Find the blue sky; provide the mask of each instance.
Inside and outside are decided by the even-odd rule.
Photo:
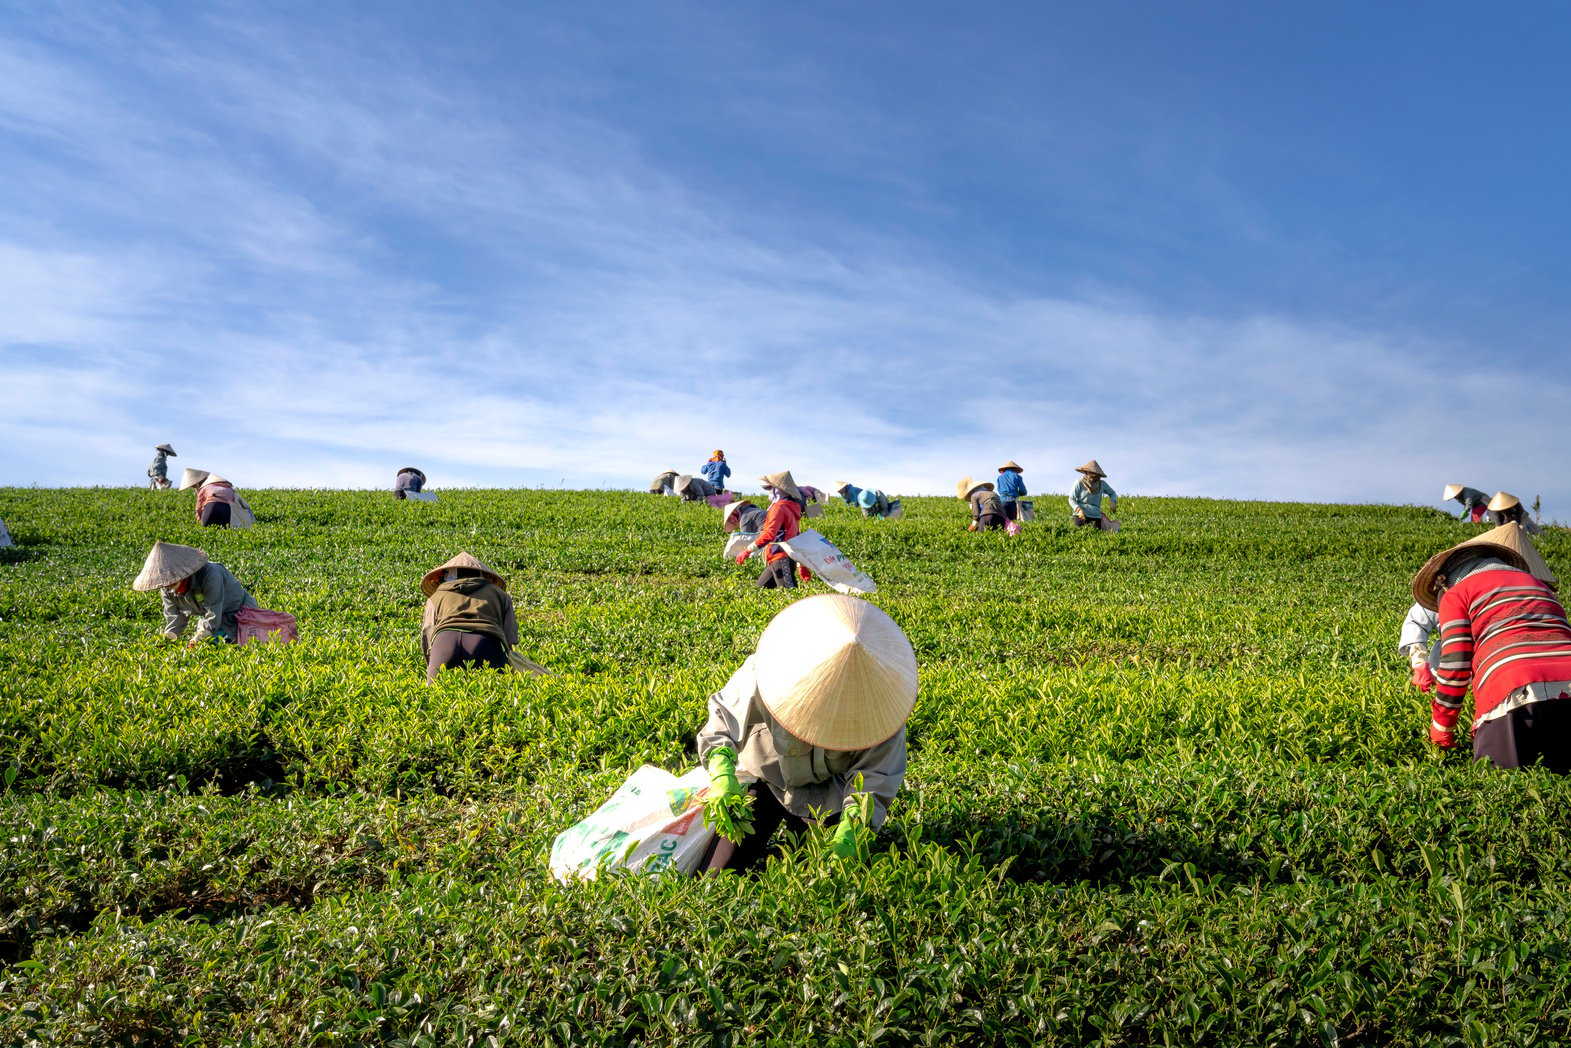
[[[686,4],[52,4],[0,3],[0,437],[12,451],[5,484],[136,484],[157,441],[245,486],[384,486],[409,461],[441,485],[641,486],[662,467],[694,469],[720,445],[744,478],[783,467],[818,485],[843,477],[905,493],[952,491],[956,478],[1017,458],[1034,489],[1063,491],[1093,455],[1124,492],[1435,504],[1446,481],[1543,497],[1546,516],[1571,517],[1568,206],[1571,100],[1563,74],[1571,10],[1557,4]]]

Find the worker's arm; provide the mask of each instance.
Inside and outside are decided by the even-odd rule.
[[[860,805],[863,795],[871,800],[871,813],[866,825],[875,830],[884,822],[889,807],[902,784],[907,767],[907,755],[905,731],[903,727],[892,738],[863,752],[854,765],[837,778],[844,790],[843,813]]]
[[[756,692],[756,679],[753,656],[749,656],[734,673],[723,688],[708,698],[708,718],[697,734],[697,748],[700,761],[707,763],[710,754],[717,749],[728,748],[738,753],[743,749],[746,718],[749,706]]]
[[[434,608],[428,597],[422,613],[421,638],[422,657],[429,659],[430,647],[434,633],[435,621]]]
[[[1431,739],[1442,745],[1449,745],[1438,736],[1453,736],[1471,679],[1474,638],[1465,603],[1454,588],[1441,597],[1439,618],[1442,623],[1440,661],[1436,677],[1436,689],[1432,702]]]
[[[179,597],[166,589],[161,589],[160,593],[164,623],[164,634],[171,639],[176,639],[184,633],[189,617],[189,611],[185,609]]]
[[[518,628],[515,609],[511,596],[504,592],[502,594],[505,610],[502,626],[505,637],[510,650],[518,645]]]

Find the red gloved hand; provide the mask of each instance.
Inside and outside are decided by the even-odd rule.
[[[804,566],[799,566],[798,570],[799,576],[804,583],[812,579],[812,572]]]
[[[745,564],[752,552],[752,548],[748,547],[741,552],[735,559],[735,562],[739,565]]]
[[[1436,685],[1436,679],[1427,663],[1422,663],[1412,668],[1411,682],[1414,687],[1426,692],[1434,692]]]
[[[1444,749],[1452,748],[1455,744],[1455,731],[1437,728],[1432,723],[1429,729],[1429,740],[1435,745]]]

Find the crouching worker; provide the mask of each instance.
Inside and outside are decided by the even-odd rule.
[[[1519,499],[1513,495],[1502,491],[1497,493],[1488,504],[1488,519],[1496,525],[1515,523],[1520,525],[1530,535],[1539,535],[1541,528],[1527,514]]]
[[[993,482],[975,482],[969,476],[957,484],[957,496],[971,506],[972,518],[967,529],[973,531],[1005,528],[1008,520],[999,496],[995,493]]]
[[[407,499],[410,494],[418,495],[422,493],[424,485],[427,481],[426,475],[416,467],[403,467],[396,473],[393,491],[394,498],[402,500]]]
[[[242,609],[259,609],[259,605],[229,569],[209,559],[205,552],[190,546],[157,541],[151,550],[140,573],[132,583],[132,589],[141,592],[160,590],[164,620],[163,636],[171,641],[180,639],[194,618],[195,634],[188,646],[195,647],[205,642],[235,642],[239,634],[238,616]]]
[[[724,531],[756,534],[763,529],[767,514],[765,510],[744,499],[730,503],[724,510],[722,525]]]
[[[427,680],[435,680],[442,669],[480,667],[503,669],[509,666],[509,652],[517,644],[518,631],[514,607],[504,579],[466,551],[424,575],[420,588],[427,598],[422,618],[421,649],[427,660]]]
[[[1117,530],[1110,516],[1104,517],[1102,507],[1103,496],[1109,500],[1109,513],[1116,512],[1118,507],[1118,495],[1106,480],[1106,474],[1096,460],[1092,459],[1075,470],[1083,475],[1072,490],[1068,498],[1074,526],[1092,526],[1102,531]]]
[[[1554,591],[1554,577],[1523,530],[1513,522],[1440,552],[1424,564],[1412,582],[1413,597],[1426,608],[1438,611],[1441,645],[1429,738],[1444,749],[1455,745],[1456,726],[1469,686],[1473,691],[1472,751],[1475,760],[1489,760],[1499,767],[1514,768],[1540,763],[1555,773],[1571,773],[1571,625]]]
[[[833,850],[837,857],[864,856],[902,783],[907,764],[905,725],[918,694],[918,669],[912,645],[895,622],[879,608],[856,597],[821,594],[798,602],[778,613],[761,636],[756,650],[708,702],[708,720],[697,736],[699,754],[709,771],[712,791],[724,795],[752,794],[752,830],[738,843],[717,835],[698,867],[706,873],[746,869],[762,862],[772,834],[782,825],[795,837],[811,823],[835,827]],[[738,770],[759,780],[744,788],[738,780]]]
[[[760,477],[760,481],[771,500],[761,528],[756,538],[736,556],[736,563],[743,565],[756,549],[765,548],[765,569],[757,581],[758,588],[796,588],[798,573],[805,582],[813,576],[805,566],[793,571],[794,563],[789,554],[779,543],[796,537],[800,532],[800,522],[806,503],[788,470]]]

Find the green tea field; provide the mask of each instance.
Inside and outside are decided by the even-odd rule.
[[[755,590],[756,569],[725,561],[717,511],[638,493],[442,490],[438,504],[399,503],[383,492],[250,491],[254,531],[202,530],[193,522],[190,491],[0,489],[0,513],[19,545],[0,554],[0,1038],[3,1045],[994,1045],[1561,1045],[1571,1042],[1571,782],[1539,772],[1494,772],[1425,742],[1428,707],[1395,649],[1412,574],[1428,555],[1478,530],[1432,509],[1127,498],[1120,535],[1071,530],[1061,496],[1038,498],[1043,518],[1018,537],[968,533],[958,499],[907,499],[904,521],[867,520],[840,504],[814,524],[881,586],[874,600],[907,631],[921,664],[908,777],[867,862],[836,862],[820,837],[784,847],[761,873],[705,879],[620,876],[561,886],[545,868],[552,837],[590,812],[642,763],[686,770],[707,699],[743,661],[772,615],[802,593]],[[419,651],[420,575],[466,549],[509,578],[524,653],[556,674],[451,673],[428,687]],[[236,573],[263,605],[299,616],[300,644],[192,649],[160,640],[159,596],[128,588],[155,539],[198,545]],[[1547,527],[1537,546],[1563,578],[1571,574],[1571,531]]]

